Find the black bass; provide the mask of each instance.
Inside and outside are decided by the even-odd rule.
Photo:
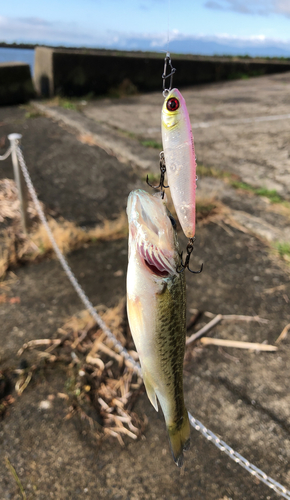
[[[129,260],[127,276],[127,308],[130,327],[140,360],[144,382],[148,397],[154,407],[158,411],[157,398],[164,414],[174,460],[179,467],[183,465],[183,450],[189,447],[190,426],[183,394],[183,365],[186,329],[186,310],[185,273],[177,274],[176,269],[180,262],[177,237],[174,227],[176,223],[167,210],[160,195],[153,196],[142,190],[137,190],[130,193],[128,200],[127,211],[129,226]]]

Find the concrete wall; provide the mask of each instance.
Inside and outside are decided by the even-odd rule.
[[[7,105],[25,103],[35,96],[35,93],[32,81],[29,64],[18,62],[11,62],[9,63],[0,63],[0,105]]]
[[[150,91],[162,89],[163,54],[92,50],[56,49],[38,46],[35,50],[35,86],[39,96],[51,96],[55,94],[69,96],[83,96],[90,93],[97,95],[104,94],[113,89],[117,89],[121,86],[127,87],[134,86],[140,91]],[[255,76],[286,71],[290,71],[290,62],[250,59],[218,58],[195,56],[182,56],[172,55],[173,66],[178,70],[174,76],[174,86],[181,87],[202,83],[238,78],[244,75]]]
[[[44,97],[53,96],[54,94],[54,87],[53,64],[52,65],[53,57],[53,50],[49,48],[43,47],[36,47],[35,52],[34,77],[34,83],[37,95]]]

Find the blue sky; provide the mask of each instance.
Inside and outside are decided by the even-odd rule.
[[[213,40],[219,43],[246,44],[276,44],[290,47],[290,0],[109,0],[72,0],[68,1],[52,0],[45,2],[37,0],[2,2],[0,13],[0,40],[11,42],[25,42],[69,45],[74,46],[121,47],[127,48],[130,39],[131,47],[137,48],[138,43],[142,45],[142,40],[154,48],[158,49],[165,44],[169,34],[171,40],[186,40],[190,38],[205,40]]]

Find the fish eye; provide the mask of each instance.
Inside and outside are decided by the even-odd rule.
[[[168,99],[166,106],[169,111],[176,111],[179,107],[179,102],[177,98],[173,97],[173,98]]]
[[[168,216],[174,229],[176,229],[176,222],[174,218],[170,213]]]

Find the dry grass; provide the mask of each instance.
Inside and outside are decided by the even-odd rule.
[[[20,216],[18,195],[18,191],[14,180],[8,179],[0,180],[0,223],[5,221],[5,219],[9,219],[12,221],[20,221]],[[33,202],[29,200],[28,207],[28,212],[29,216],[32,221],[37,217],[37,212]]]
[[[128,436],[133,439],[137,439],[144,429],[146,424],[146,418],[140,419],[132,410],[134,403],[141,391],[142,379],[133,373],[132,369],[114,349],[113,345],[99,328],[89,312],[85,310],[70,318],[58,331],[55,339],[44,339],[27,342],[19,352],[20,356],[26,349],[33,349],[37,356],[36,367],[44,362],[61,363],[65,368],[67,373],[66,394],[62,396],[69,401],[69,409],[66,419],[70,418],[75,414],[79,414],[81,418],[87,421],[91,430],[98,439],[110,436],[115,438],[123,445],[123,437]],[[139,359],[134,349],[128,325],[125,304],[125,300],[121,300],[117,306],[109,309],[102,305],[96,308],[104,321],[116,337],[135,359]]]
[[[28,209],[31,225],[31,232],[27,236],[22,230],[17,189],[14,180],[6,179],[0,181],[0,222],[5,223],[0,238],[0,279],[4,277],[8,269],[15,266],[19,263],[38,260],[52,253],[53,249],[45,228],[38,220],[37,212],[32,201],[29,202]],[[100,240],[110,240],[127,237],[127,221],[125,213],[121,213],[115,221],[104,220],[103,223],[90,230],[86,230],[65,219],[56,220],[48,216],[48,223],[60,250],[65,254],[86,244]],[[199,225],[212,221],[222,210],[220,204],[212,199],[197,199],[197,217]],[[167,205],[172,214],[176,217],[169,189],[167,192]]]
[[[51,218],[49,220],[49,225],[57,244],[62,252],[63,254],[67,253],[73,249],[79,248],[85,244],[99,240],[111,240],[126,237],[127,235],[127,221],[125,213],[121,213],[118,219],[112,221],[104,220],[102,224],[97,226],[94,228],[87,231],[71,222],[61,219],[57,221]],[[33,260],[42,254],[50,252],[52,250],[52,246],[44,226],[39,224],[38,228],[29,235],[30,242],[32,243],[32,247],[26,250],[24,255],[30,255],[29,259]]]
[[[47,255],[51,254],[52,250],[52,246],[44,226],[39,222],[36,210],[32,201],[29,202],[28,208],[28,212],[31,224],[31,232],[27,235],[22,231],[21,220],[17,189],[13,180],[5,179],[0,182],[0,223],[3,223],[3,229],[0,238],[0,279],[4,277],[7,270],[21,262],[33,261]],[[125,213],[121,213],[117,219],[112,221],[104,220],[103,223],[90,230],[86,230],[64,219],[56,220],[48,216],[48,223],[55,239],[61,251],[65,254],[86,244],[100,240],[110,240],[125,237],[127,234],[127,221]]]
[[[1,277],[5,276],[5,274],[8,268],[9,264],[9,254],[7,249],[1,248],[0,249],[0,280],[1,278]]]

